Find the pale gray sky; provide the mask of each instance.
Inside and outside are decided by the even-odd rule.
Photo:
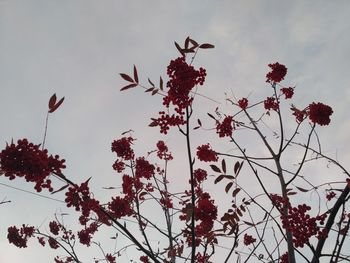
[[[121,72],[131,72],[133,63],[137,65],[141,82],[146,83],[148,77],[155,80],[161,75],[165,77],[166,67],[171,59],[178,56],[173,41],[182,42],[188,35],[200,42],[209,42],[215,45],[216,49],[200,52],[194,65],[206,67],[208,74],[206,84],[201,88],[201,93],[223,103],[219,106],[226,111],[230,109],[225,103],[225,93],[239,97],[250,95],[252,100],[267,96],[265,78],[268,63],[278,61],[288,66],[288,74],[285,80],[286,85],[298,85],[293,103],[302,107],[313,101],[320,101],[332,106],[334,111],[330,126],[317,129],[325,150],[346,164],[350,157],[348,134],[350,130],[347,108],[350,104],[350,80],[348,72],[350,65],[350,23],[348,18],[350,7],[349,1],[261,1],[257,0],[241,1],[211,1],[207,0],[185,1],[142,1],[116,0],[92,1],[88,0],[40,1],[0,0],[0,111],[0,146],[4,147],[6,141],[25,137],[38,144],[42,141],[48,99],[53,93],[66,98],[64,104],[50,119],[46,146],[50,152],[59,154],[67,160],[66,174],[78,183],[92,176],[91,184],[96,195],[107,200],[108,192],[101,190],[103,186],[118,185],[119,180],[111,168],[114,158],[110,151],[110,143],[124,131],[132,129],[139,140],[136,146],[140,154],[145,153],[152,148],[159,136],[156,129],[147,128],[150,118],[160,110],[160,98],[147,96],[141,90],[119,93],[124,82],[117,74]],[[46,225],[57,211],[72,212],[62,204],[23,193],[0,185],[0,199],[5,197],[13,202],[0,207],[0,262],[30,262],[45,263],[55,254],[31,241],[29,249],[17,249],[6,241],[7,226],[23,224]],[[199,98],[198,106],[203,117],[207,111],[213,111],[218,104]],[[0,176],[0,182],[32,191],[32,186],[18,180],[10,181]],[[179,142],[175,132],[164,138],[175,147]],[[86,253],[86,260],[99,255],[97,251],[89,249]],[[176,174],[176,180],[185,184],[188,177]],[[67,218],[65,222],[74,226],[75,221]],[[106,249],[113,250],[114,244],[109,243]],[[124,256],[123,262],[127,262],[128,257]],[[197,142],[204,142],[204,137]]]

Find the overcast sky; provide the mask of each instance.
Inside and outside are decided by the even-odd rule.
[[[196,67],[202,66],[207,69],[208,77],[205,85],[199,89],[201,93],[221,103],[199,98],[199,108],[203,115],[219,106],[225,111],[229,109],[225,102],[226,94],[238,97],[249,96],[253,100],[258,100],[267,95],[266,90],[265,76],[268,71],[267,64],[277,61],[287,66],[288,74],[285,80],[286,85],[297,86],[294,103],[302,108],[313,101],[320,101],[332,106],[334,112],[330,126],[317,129],[323,144],[323,150],[347,164],[350,157],[349,140],[350,125],[348,111],[350,103],[350,80],[349,76],[350,60],[350,3],[346,1],[252,1],[211,1],[207,0],[187,1],[120,1],[92,1],[88,0],[40,1],[0,0],[0,144],[2,149],[11,139],[27,138],[35,143],[41,143],[43,137],[45,117],[49,97],[55,92],[59,98],[65,96],[65,103],[50,119],[46,146],[52,154],[58,154],[67,160],[66,175],[76,182],[80,182],[92,176],[91,183],[96,196],[103,198],[112,194],[100,189],[104,186],[118,186],[119,180],[111,167],[114,157],[110,150],[110,143],[123,132],[130,129],[135,130],[134,137],[139,138],[136,148],[142,155],[152,148],[159,137],[156,129],[147,128],[150,118],[155,116],[160,109],[160,98],[148,96],[138,89],[122,93],[118,91],[125,83],[117,74],[131,72],[133,64],[138,66],[140,80],[145,84],[148,77],[156,81],[161,74],[165,79],[166,67],[171,59],[178,56],[173,41],[182,42],[188,35],[199,42],[208,42],[215,45],[216,49],[200,52],[195,62]],[[45,227],[56,211],[71,212],[64,205],[58,202],[41,198],[0,185],[0,200],[6,197],[11,203],[0,206],[0,262],[30,262],[45,263],[55,254],[31,241],[29,249],[19,249],[7,243],[6,236],[8,226],[26,224]],[[0,183],[32,191],[32,186],[18,180],[10,181],[0,176]],[[180,144],[175,132],[163,139],[174,145]],[[74,214],[64,222],[75,226]],[[185,184],[187,177],[172,179]],[[85,260],[99,254],[87,252]],[[113,250],[115,244],[110,242],[106,250]],[[123,263],[133,256],[125,255]]]

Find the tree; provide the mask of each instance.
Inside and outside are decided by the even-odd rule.
[[[28,238],[36,237],[41,245],[64,250],[67,256],[55,258],[55,262],[80,262],[76,241],[87,246],[94,244],[101,248],[103,258],[94,261],[116,262],[119,252],[106,253],[101,245],[94,240],[95,233],[107,227],[127,237],[136,248],[144,254],[138,259],[142,262],[213,262],[219,245],[228,243],[231,249],[222,257],[224,262],[235,261],[292,262],[318,262],[325,257],[332,262],[350,259],[350,254],[344,250],[350,222],[347,210],[350,186],[349,172],[337,161],[323,153],[316,129],[329,125],[333,111],[331,107],[320,102],[313,102],[301,109],[292,104],[289,112],[284,110],[297,88],[281,85],[287,73],[287,68],[278,62],[268,65],[270,69],[266,76],[266,82],[270,89],[268,98],[251,103],[247,98],[227,98],[235,112],[227,115],[218,109],[207,114],[206,125],[198,118],[194,120],[195,113],[194,101],[197,96],[204,96],[198,90],[205,81],[207,71],[203,68],[195,69],[192,64],[200,50],[215,48],[210,43],[200,44],[188,37],[182,46],[175,42],[175,46],[182,56],[171,61],[167,69],[168,80],[166,86],[161,76],[157,86],[149,78],[147,86],[140,83],[137,69],[135,65],[132,74],[120,73],[121,77],[127,82],[122,91],[138,87],[153,95],[157,95],[163,99],[163,105],[158,117],[152,118],[149,126],[159,128],[160,133],[165,135],[172,129],[177,129],[186,148],[188,175],[188,185],[179,193],[170,192],[172,178],[167,171],[174,157],[164,140],[159,140],[146,155],[135,154],[134,146],[137,142],[129,130],[112,142],[111,150],[117,156],[112,168],[122,176],[122,193],[112,196],[107,204],[95,198],[89,187],[90,178],[79,185],[64,174],[65,160],[56,155],[49,155],[45,145],[48,117],[62,105],[64,98],[57,100],[55,93],[49,100],[44,139],[42,144],[35,144],[24,138],[6,145],[0,154],[0,173],[11,180],[21,177],[34,184],[35,191],[47,190],[54,194],[65,190],[66,204],[78,211],[81,229],[75,233],[57,216],[49,224],[49,231],[45,232],[37,227],[24,225],[20,227],[10,226],[7,235],[9,242],[20,248],[27,247]],[[325,181],[315,186],[309,176],[301,174],[308,165],[319,165],[324,160],[330,168],[337,169],[346,176],[339,182]],[[214,128],[219,140],[235,149],[228,152],[212,146],[212,141],[193,146],[193,138],[200,132],[211,132]],[[164,214],[164,224],[160,225],[147,217],[144,210],[157,208]],[[226,200],[218,200],[205,186],[217,183],[227,194]],[[125,225],[124,218],[132,218],[138,222],[138,232]],[[238,176],[242,173],[252,178],[251,185],[242,185]],[[303,198],[310,193],[317,193],[318,201],[304,202]],[[154,232],[163,239],[155,246],[149,241]],[[54,189],[51,178],[57,178],[64,185]],[[238,139],[243,136],[248,137],[253,145],[243,144]],[[273,130],[273,136],[267,136],[269,130]],[[295,119],[292,123],[288,122],[291,115]],[[325,241],[332,243],[325,249]],[[307,135],[304,140],[301,136],[301,132]]]

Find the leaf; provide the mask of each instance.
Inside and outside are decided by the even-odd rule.
[[[183,56],[185,56],[185,54],[182,49],[177,42],[174,42],[177,49],[181,54]]]
[[[215,46],[211,44],[207,43],[203,43],[205,44],[202,44],[198,47],[202,49],[208,49],[216,47]]]
[[[240,205],[240,209],[244,212],[246,211],[245,207],[242,205]]]
[[[240,162],[238,161],[237,161],[234,166],[234,173],[237,175],[238,170],[240,166]]]
[[[225,188],[225,192],[228,193],[228,192],[232,186],[233,184],[233,182],[229,182],[226,186]]]
[[[240,209],[237,209],[236,211],[239,216],[242,217],[243,215]]]
[[[294,195],[298,193],[295,192],[288,192],[287,195]]]
[[[214,184],[216,184],[221,181],[224,177],[224,175],[220,175],[215,179]]]
[[[102,187],[102,189],[109,190],[117,189],[114,187]]]
[[[242,220],[244,221],[243,222],[249,226],[254,226],[256,225],[247,221]]]
[[[236,188],[232,193],[232,197],[234,197],[240,192],[241,188]]]
[[[222,159],[222,169],[224,174],[226,174],[226,164],[225,159]]]
[[[186,50],[187,48],[188,50],[189,44],[190,40],[189,42],[190,38],[188,36],[185,40],[185,45],[184,45]]]
[[[152,88],[148,88],[146,91],[145,89],[145,92],[149,92],[154,90],[154,87],[150,87]]]
[[[308,192],[308,190],[300,187],[296,186],[297,189],[302,192]]]
[[[120,76],[125,80],[129,82],[134,82],[134,80],[128,75],[124,73],[120,73]]]
[[[48,105],[49,109],[53,108],[56,102],[57,96],[56,98],[56,94],[53,94],[49,100],[49,101]]]
[[[212,114],[208,113],[207,113],[209,117],[210,117],[216,121],[216,119]]]
[[[158,89],[154,89],[156,90],[153,90],[151,94],[154,95],[158,93]]]
[[[132,84],[127,85],[120,89],[120,91],[123,91],[128,89],[133,88],[139,85],[135,83],[130,83]]]
[[[153,88],[155,86],[153,82],[148,78],[148,81]]]
[[[136,83],[139,83],[137,71],[135,64],[134,66],[134,79]]]
[[[62,187],[55,191],[51,192],[51,194],[54,194],[59,192],[65,189],[70,185],[68,184],[67,184],[63,186]]]
[[[194,48],[198,47],[198,43],[194,40],[193,39],[189,39],[190,43],[192,44]]]
[[[210,165],[211,169],[216,172],[221,173],[221,172],[220,168],[215,165]]]
[[[202,126],[202,124],[199,118],[197,121],[200,127]]]
[[[64,97],[62,98],[51,108],[50,107],[49,113],[52,113],[57,110],[59,106],[63,103],[64,99]]]
[[[160,79],[160,83],[159,87],[162,92],[163,90],[163,80],[161,76]]]

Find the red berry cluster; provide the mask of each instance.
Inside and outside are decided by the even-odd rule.
[[[336,196],[336,193],[333,191],[329,191],[331,192],[327,193],[326,198],[329,202],[330,201]]]
[[[122,218],[120,217],[132,215],[133,211],[130,205],[130,203],[128,199],[126,198],[122,198],[118,196],[117,197],[113,197],[111,203],[110,201],[108,205],[109,211],[116,219]]]
[[[90,246],[91,239],[93,234],[98,230],[98,225],[95,221],[88,226],[85,226],[85,228],[78,232],[78,236],[80,243],[86,245],[86,246]]]
[[[281,92],[285,95],[285,99],[289,99],[292,98],[293,94],[294,96],[294,88],[292,87],[288,87],[290,88],[281,88]]]
[[[67,166],[64,165],[65,161],[64,159],[60,160],[58,155],[52,156],[53,155],[48,156],[48,151],[40,149],[40,145],[34,145],[33,143],[29,143],[27,139],[18,140],[17,145],[13,143],[7,145],[5,149],[0,152],[0,175],[3,174],[11,180],[15,179],[16,177],[24,177],[27,182],[32,182],[36,183],[35,188],[38,193],[44,188],[48,188],[50,192],[54,190],[51,185],[51,180],[47,179],[51,173],[61,174],[61,169],[63,169]]]
[[[168,148],[165,143],[164,141],[158,141],[157,146],[156,144],[157,148],[157,156],[161,159],[168,160],[172,160],[173,158],[173,157],[169,151],[168,153]]]
[[[199,168],[195,170],[194,171],[194,186],[196,186],[201,183],[205,180],[206,180],[207,176],[207,171],[204,170],[200,168]]]
[[[287,73],[287,68],[283,65],[277,62],[273,64],[268,64],[268,65],[272,70],[271,72],[267,73],[266,78],[267,78],[266,82],[273,83],[277,83],[283,80],[285,76]]]
[[[8,229],[8,233],[7,237],[9,241],[9,243],[13,243],[16,246],[20,248],[24,248],[28,246],[27,245],[28,238],[32,237],[34,233],[35,229],[34,227],[30,227],[23,225],[22,226],[19,230],[16,226],[9,227]]]
[[[144,157],[141,157],[136,159],[135,174],[136,177],[139,178],[144,178],[149,179],[154,175],[155,167],[154,165],[149,163]]]
[[[286,252],[281,256],[280,261],[280,263],[289,263],[288,254],[288,252]]]
[[[239,100],[238,103],[239,107],[243,110],[247,108],[248,104],[248,100],[247,98],[243,98]]]
[[[131,145],[134,140],[132,137],[124,137],[118,140],[114,140],[112,143],[111,150],[117,154],[117,156],[122,158],[125,160],[131,160],[134,156],[134,152],[132,148],[131,149]]]
[[[267,110],[272,110],[270,109],[277,111],[279,108],[279,102],[274,99],[276,98],[272,97],[267,97],[265,101],[264,102],[264,108]]]
[[[293,242],[296,247],[302,247],[308,242],[310,237],[315,236],[318,238],[323,238],[327,233],[324,228],[322,231],[317,224],[317,220],[322,226],[327,215],[325,214],[319,215],[315,217],[312,217],[306,213],[311,210],[311,207],[306,205],[307,204],[298,205],[298,207],[292,207],[288,200],[285,200],[283,197],[274,194],[270,195],[274,205],[278,208],[281,213],[282,227],[293,234]],[[288,214],[286,215],[282,213],[283,206],[287,206],[288,210]]]
[[[219,135],[219,137],[223,137],[228,136],[226,137],[231,137],[233,132],[234,127],[233,122],[233,117],[231,116],[226,116],[222,122],[223,123],[218,123],[216,128],[217,132]]]
[[[157,126],[161,127],[160,128],[160,133],[167,134],[168,130],[173,126],[177,126],[185,124],[186,122],[183,117],[183,115],[178,115],[172,114],[171,116],[163,111],[161,111],[159,112],[160,116],[158,119],[152,118],[152,122],[148,125],[152,127]]]
[[[167,73],[169,77],[169,81],[167,83],[167,87],[169,88],[167,96],[164,99],[163,104],[169,107],[170,102],[176,107],[175,109],[180,115],[185,108],[191,104],[192,100],[189,95],[190,91],[198,84],[202,86],[205,80],[206,73],[205,69],[201,68],[199,70],[195,70],[193,66],[187,64],[184,57],[179,57],[178,59],[172,60],[167,68]]]
[[[244,238],[244,243],[247,247],[248,246],[254,243],[255,241],[256,243],[256,239],[252,236],[245,233]]]
[[[324,125],[328,125],[330,122],[330,115],[332,115],[333,111],[331,107],[322,103],[316,103],[314,102],[308,106],[308,112],[309,118],[313,123],[318,124],[322,126]]]
[[[208,144],[207,144],[200,146],[197,147],[197,156],[199,160],[206,162],[212,162],[212,161],[216,162],[218,159],[217,153],[211,149],[209,142]]]

